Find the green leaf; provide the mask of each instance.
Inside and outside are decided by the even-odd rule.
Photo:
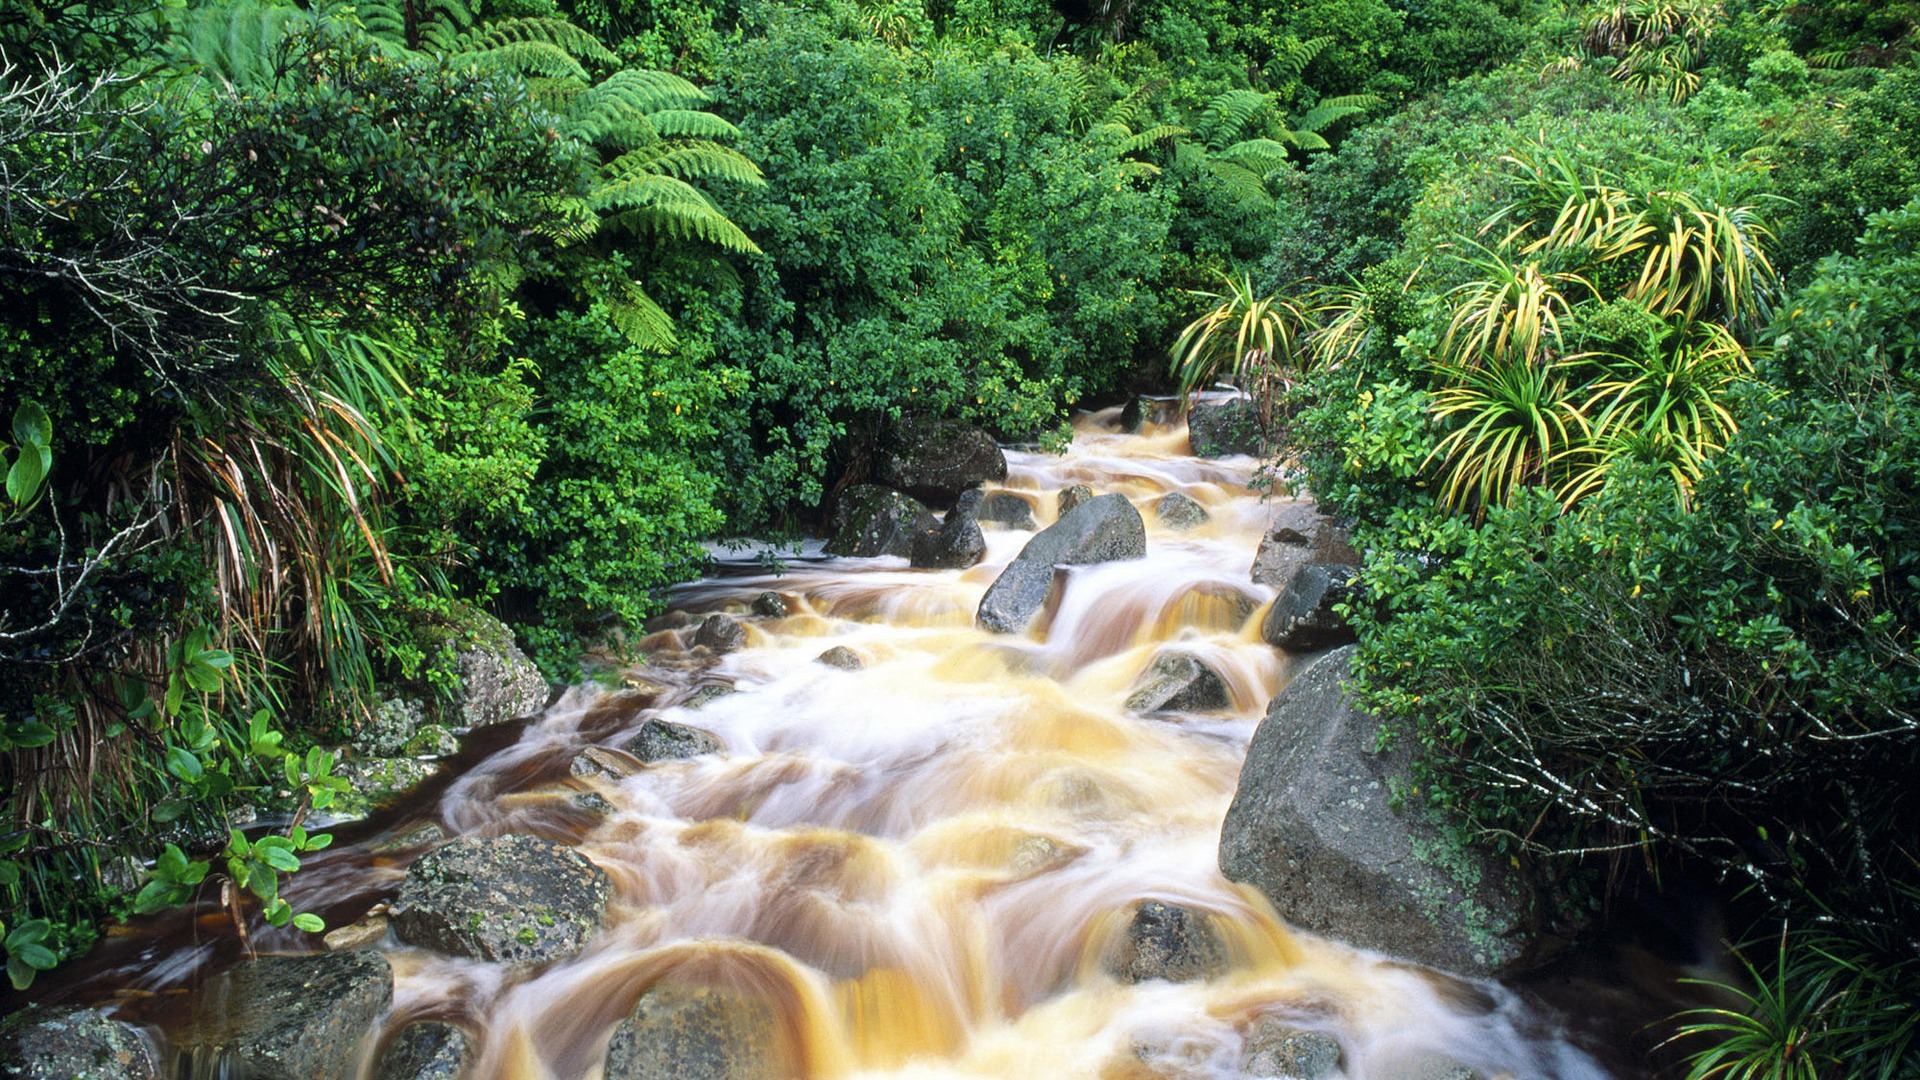
[[[191,783],[200,779],[204,771],[203,765],[198,757],[183,747],[174,746],[168,748],[165,758],[165,766],[168,772],[183,781]]]
[[[290,905],[283,899],[272,899],[268,903],[263,912],[265,918],[268,923],[275,926],[285,926],[293,917]]]
[[[57,734],[48,725],[36,720],[29,720],[10,726],[7,738],[17,747],[30,748],[47,745],[55,740]]]
[[[21,446],[43,447],[51,443],[51,424],[48,415],[40,405],[32,401],[23,401],[17,408],[12,420],[12,430],[14,441]]]
[[[289,873],[299,870],[301,864],[297,856],[287,849],[276,847],[264,849],[259,852],[259,858],[269,866],[276,870]]]
[[[49,970],[58,964],[57,955],[43,945],[35,943],[26,945],[16,950],[11,950],[13,957],[38,970]]]
[[[5,946],[11,952],[17,952],[24,947],[43,941],[50,931],[50,924],[45,919],[33,919],[22,923],[5,937]]]
[[[11,886],[19,882],[21,875],[21,869],[18,863],[7,861],[0,861],[0,887]]]
[[[174,880],[183,875],[188,865],[187,859],[181,849],[174,844],[168,843],[156,861],[155,872],[161,879]]]
[[[38,972],[19,957],[9,957],[7,968],[10,981],[15,990],[23,991],[30,987]]]
[[[319,933],[325,929],[325,922],[319,917],[311,913],[300,913],[292,918],[292,925],[301,930],[311,933]]]
[[[24,506],[33,499],[45,477],[47,469],[43,454],[32,448],[23,448],[6,475],[6,492],[16,506]]]
[[[304,845],[304,850],[313,851],[321,850],[329,846],[333,840],[331,833],[319,833],[311,836]]]

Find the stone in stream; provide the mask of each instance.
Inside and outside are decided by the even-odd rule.
[[[1116,560],[1139,559],[1145,557],[1145,528],[1139,513],[1123,495],[1111,494],[1097,497],[1079,505],[1054,524],[1034,536],[983,596],[976,618],[981,627],[994,632],[1023,632],[1046,604],[1054,586],[1054,567],[1064,565],[1084,565]]]
[[[452,702],[446,707],[460,726],[476,728],[542,712],[549,698],[551,688],[538,669],[516,645],[511,630],[497,618],[461,604],[454,611],[464,636],[444,647],[451,649],[459,676],[452,690]]]
[[[1158,901],[1146,901],[1137,908],[1124,935],[1104,960],[1105,969],[1125,983],[1137,983],[1157,979],[1178,982],[1203,980],[1225,972],[1227,965],[1225,948],[1209,915]]]
[[[458,1026],[434,1021],[420,1021],[406,1025],[382,1053],[372,1075],[372,1080],[457,1080],[461,1075],[468,1053],[468,1038]]]
[[[690,758],[719,753],[725,748],[719,737],[703,729],[650,717],[627,743],[627,750],[640,761],[649,764],[665,760]]]
[[[1225,683],[1219,675],[1191,654],[1183,652],[1164,652],[1155,658],[1126,702],[1126,709],[1141,713],[1168,712],[1200,712],[1226,709],[1232,706],[1231,696]]]
[[[995,491],[984,496],[976,515],[978,520],[1002,525],[1012,529],[1032,531],[1037,528],[1032,503],[1025,497],[1010,491]]]
[[[1236,455],[1258,455],[1262,453],[1264,438],[1257,410],[1251,400],[1238,399],[1218,404],[1195,404],[1188,412],[1189,443],[1193,454],[1198,457],[1215,458]]]
[[[986,542],[975,515],[981,502],[978,489],[964,493],[936,528],[925,530],[915,535],[910,546],[909,558],[911,567],[930,569],[963,569],[977,564],[985,556]]]
[[[658,984],[643,994],[630,1015],[616,1030],[607,1052],[605,1080],[785,1080],[793,1074],[778,1017],[768,1003],[721,988]]]
[[[936,506],[950,506],[962,492],[986,482],[1005,480],[1007,473],[1006,457],[989,434],[977,427],[958,420],[910,415],[889,424],[875,458],[875,482]]]
[[[1335,605],[1351,599],[1357,568],[1349,565],[1311,563],[1301,566],[1287,588],[1275,599],[1262,625],[1262,638],[1272,645],[1296,653],[1317,651],[1353,643],[1357,637],[1344,617],[1335,610]]]
[[[751,605],[751,610],[757,615],[770,618],[780,618],[789,615],[789,606],[782,594],[768,589],[757,595]]]
[[[851,557],[910,556],[914,538],[921,533],[937,530],[939,523],[927,506],[904,494],[873,485],[855,485],[840,496],[835,516],[836,528],[824,549],[828,554]]]
[[[1220,838],[1219,864],[1226,878],[1258,887],[1287,921],[1312,933],[1472,977],[1489,975],[1519,958],[1525,943],[1517,933],[1522,912],[1522,885],[1507,863],[1460,839],[1432,809],[1423,805],[1394,809],[1393,786],[1407,781],[1407,752],[1378,753],[1379,720],[1357,709],[1344,686],[1355,649],[1348,647],[1324,654],[1276,695],[1254,735]]]
[[[196,999],[196,1024],[190,1044],[225,1060],[233,1075],[255,1080],[346,1080],[356,1075],[363,1043],[392,1000],[393,974],[384,953],[370,950],[353,950],[313,955],[265,957],[241,964],[211,981]]]
[[[1272,518],[1259,546],[1250,574],[1252,581],[1285,591],[1300,568],[1310,563],[1359,565],[1360,560],[1343,529],[1310,499],[1275,504]]]
[[[1061,490],[1057,497],[1057,512],[1056,519],[1063,517],[1071,510],[1095,497],[1095,492],[1089,485],[1083,483],[1072,485]]]
[[[710,684],[697,688],[680,703],[682,707],[692,710],[699,710],[714,701],[738,692],[732,685]]]
[[[449,955],[521,965],[537,964],[572,956],[597,930],[607,902],[609,882],[604,872],[569,847],[529,835],[509,834],[492,837],[463,836],[421,857],[409,869],[389,916],[395,935],[401,942]]]
[[[0,1021],[0,1075],[27,1080],[155,1080],[160,1075],[152,1042],[141,1029],[112,1019],[96,1008],[51,1010],[30,1004]]]
[[[826,666],[848,671],[860,670],[865,666],[864,661],[858,653],[845,646],[834,646],[817,655],[815,662]]]
[[[693,638],[694,647],[703,647],[715,654],[723,654],[733,652],[745,646],[747,638],[745,628],[734,618],[723,613],[713,613],[703,619]]]
[[[616,781],[638,774],[647,763],[628,753],[599,746],[587,746],[571,762],[569,770],[572,776],[584,779],[603,776]]]
[[[1297,1028],[1270,1017],[1263,1017],[1256,1024],[1244,1047],[1241,1068],[1248,1076],[1284,1078],[1291,1080],[1323,1080],[1339,1070],[1342,1053],[1339,1043],[1324,1033]]]
[[[1410,1056],[1378,1063],[1371,1074],[1382,1080],[1486,1080],[1483,1073],[1456,1060],[1438,1054],[1418,1053]]]
[[[1187,531],[1211,521],[1211,516],[1198,502],[1180,492],[1170,492],[1155,503],[1156,514],[1161,524],[1174,531]]]

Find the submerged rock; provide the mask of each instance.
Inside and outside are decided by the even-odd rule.
[[[698,688],[680,703],[682,707],[692,710],[698,710],[719,699],[738,692],[733,686],[711,684]]]
[[[605,1080],[783,1080],[793,1074],[776,1014],[768,1003],[726,989],[659,984],[643,994],[631,1015],[616,1030],[606,1056]]]
[[[1357,637],[1344,617],[1335,610],[1335,606],[1351,598],[1357,569],[1347,565],[1310,563],[1300,567],[1287,588],[1273,603],[1262,625],[1262,636],[1268,643],[1291,652],[1313,652],[1353,643]]]
[[[1155,503],[1156,514],[1160,522],[1169,529],[1177,531],[1187,531],[1211,521],[1211,516],[1198,502],[1179,492],[1170,492]]]
[[[705,730],[656,718],[649,718],[627,744],[627,750],[640,761],[649,764],[663,760],[691,758],[721,752],[725,746],[717,736]]]
[[[1343,685],[1355,651],[1350,647],[1324,654],[1276,695],[1254,735],[1220,838],[1219,861],[1224,876],[1259,888],[1289,922],[1323,936],[1462,974],[1487,975],[1520,957],[1524,943],[1515,932],[1520,922],[1522,887],[1513,870],[1485,850],[1457,841],[1428,807],[1394,808],[1392,786],[1406,781],[1406,756],[1377,753],[1379,720],[1355,708]]]
[[[411,866],[389,915],[395,934],[402,942],[454,956],[525,965],[542,963],[574,955],[598,929],[608,898],[608,879],[604,873],[571,848],[529,835],[509,834],[495,837],[461,837],[425,855]]]
[[[707,649],[714,654],[725,654],[739,650],[746,645],[747,635],[744,627],[734,618],[723,613],[713,613],[703,619],[693,638],[694,647]]]
[[[1195,404],[1188,413],[1189,440],[1193,455],[1200,457],[1213,458],[1237,455],[1258,455],[1262,453],[1264,438],[1257,410],[1251,400],[1238,399],[1220,404]]]
[[[996,491],[985,495],[977,511],[978,520],[1003,525],[1009,528],[1030,531],[1037,528],[1032,503],[1021,495],[1008,491]]]
[[[977,491],[970,491],[963,495],[960,503],[946,515],[938,527],[917,533],[913,539],[909,555],[910,565],[916,568],[933,569],[962,569],[975,565],[984,558],[986,547],[984,535],[972,511],[977,509]],[[969,496],[974,497],[975,506],[967,506]]]
[[[1258,549],[1250,574],[1252,581],[1285,591],[1300,568],[1310,563],[1357,565],[1361,563],[1344,530],[1309,499],[1275,504],[1272,519]]]
[[[458,1080],[466,1063],[469,1043],[466,1034],[454,1025],[430,1021],[410,1023],[388,1044],[373,1072],[373,1080]]]
[[[1127,700],[1126,707],[1133,712],[1198,712],[1226,709],[1232,706],[1231,695],[1223,679],[1195,656],[1182,652],[1164,652],[1157,656]]]
[[[1145,557],[1145,528],[1139,513],[1123,495],[1109,494],[1085,502],[1032,538],[1016,558],[985,593],[976,616],[981,627],[996,632],[1022,632],[1046,604],[1053,587],[1055,568]]]
[[[853,557],[910,556],[915,537],[922,533],[937,530],[940,524],[927,506],[904,494],[873,485],[856,485],[842,494],[836,518],[837,528],[824,549],[828,554]]]
[[[571,775],[582,779],[603,776],[616,781],[638,774],[644,768],[645,762],[628,753],[599,746],[588,746],[572,760],[569,770]]]
[[[355,950],[311,955],[264,957],[238,966],[216,978],[198,998],[195,1041],[199,1046],[222,1049],[234,1075],[256,1080],[347,1080],[355,1075],[363,1043],[392,1000],[393,975],[385,956],[377,951]]]
[[[772,618],[780,618],[789,615],[789,606],[783,595],[771,590],[759,593],[752,603],[751,609],[756,615]]]
[[[1250,1076],[1284,1078],[1291,1080],[1323,1080],[1339,1071],[1342,1053],[1339,1043],[1324,1033],[1300,1029],[1266,1016],[1257,1023],[1244,1048],[1241,1069]]]
[[[96,1009],[47,1010],[30,1005],[0,1021],[0,1075],[27,1080],[154,1080],[160,1075],[152,1042],[141,1029],[112,1019]]]
[[[1124,982],[1135,983],[1158,979],[1176,982],[1200,981],[1225,972],[1227,965],[1225,947],[1209,915],[1158,901],[1146,901],[1137,908],[1124,936],[1105,960],[1106,969]]]
[[[1004,480],[1007,474],[1006,458],[991,436],[979,428],[958,420],[930,417],[905,417],[889,425],[876,456],[874,478],[878,483],[937,506],[950,506],[963,491],[986,482]]]
[[[860,670],[865,666],[864,661],[860,655],[846,646],[834,646],[824,651],[815,658],[815,662],[826,666],[848,671]]]
[[[1057,497],[1057,512],[1056,519],[1064,517],[1069,511],[1095,497],[1095,491],[1088,485],[1083,483],[1072,485],[1061,490]]]

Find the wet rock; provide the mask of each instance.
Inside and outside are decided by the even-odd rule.
[[[1139,513],[1123,495],[1111,494],[1097,497],[1079,505],[1054,524],[1036,535],[987,591],[978,610],[978,624],[994,632],[1022,632],[1046,605],[1054,585],[1054,568],[1063,565],[1080,565],[1145,557],[1145,529]]]
[[[815,658],[816,663],[848,671],[860,670],[865,666],[864,661],[860,655],[846,646],[835,646],[824,651]]]
[[[1003,525],[1009,528],[1030,531],[1037,528],[1032,503],[1021,495],[1008,491],[995,491],[984,496],[977,513],[978,520]]]
[[[782,618],[789,614],[789,606],[784,597],[776,591],[768,590],[757,595],[752,603],[751,609],[756,615],[772,618]]]
[[[152,1042],[141,1029],[110,1018],[96,1009],[47,1010],[30,1005],[0,1022],[0,1075],[27,1080],[154,1080],[160,1075]]]
[[[1357,568],[1347,565],[1310,563],[1301,566],[1286,589],[1275,599],[1262,625],[1262,636],[1268,643],[1291,652],[1313,652],[1353,643],[1357,638],[1344,617],[1334,610],[1335,605],[1351,599]]]
[[[1061,490],[1057,497],[1057,519],[1062,518],[1070,511],[1079,505],[1095,497],[1094,491],[1088,484],[1075,484]]]
[[[1242,1070],[1252,1077],[1280,1077],[1292,1080],[1323,1080],[1339,1071],[1342,1051],[1337,1041],[1323,1033],[1296,1028],[1269,1017],[1259,1020],[1243,1051]]]
[[[1137,434],[1143,427],[1148,414],[1146,404],[1139,395],[1131,395],[1122,408],[1118,418],[1118,428],[1122,433]]]
[[[1285,590],[1301,567],[1310,563],[1357,565],[1361,562],[1344,531],[1331,516],[1324,514],[1310,499],[1275,504],[1271,521],[1258,549],[1249,575],[1254,582]]]
[[[694,710],[699,710],[717,699],[737,693],[735,687],[715,684],[700,687],[679,704],[683,707]]]
[[[976,564],[984,558],[986,545],[983,533],[972,512],[977,506],[964,509],[958,503],[953,510],[949,511],[938,527],[916,534],[912,542],[909,555],[910,565],[916,568],[939,569],[963,569]],[[977,499],[978,491],[963,493],[962,504],[971,496]]]
[[[393,1039],[382,1054],[373,1072],[373,1080],[457,1080],[465,1064],[468,1051],[468,1038],[461,1029],[451,1024],[429,1021],[410,1023]]]
[[[384,939],[389,929],[389,922],[384,914],[369,914],[356,922],[327,931],[322,938],[329,951],[342,952],[371,947]]]
[[[615,809],[611,802],[597,792],[581,792],[570,795],[569,802],[576,808],[600,819],[612,815]]]
[[[407,744],[428,721],[426,704],[418,699],[401,696],[388,696],[382,700],[370,719],[350,737],[349,743],[357,752],[372,757],[399,756]]]
[[[649,764],[664,760],[683,759],[719,753],[725,748],[719,737],[705,730],[656,718],[649,718],[627,744],[627,750],[641,762]]]
[[[635,775],[643,769],[646,763],[630,754],[597,746],[589,746],[572,760],[569,771],[572,776],[581,778],[604,777],[616,781]]]
[[[1219,404],[1195,404],[1188,413],[1189,442],[1193,453],[1197,457],[1215,458],[1236,455],[1260,455],[1263,451],[1263,435],[1258,413],[1252,402],[1243,398]]]
[[[950,506],[963,491],[986,482],[1004,480],[1008,472],[1004,455],[989,434],[977,427],[957,420],[928,417],[906,417],[889,425],[876,456],[874,478],[880,484],[936,506]]]
[[[766,1003],[725,989],[661,984],[643,994],[631,1015],[617,1028],[607,1052],[605,1080],[782,1080],[792,1074],[775,1011]]]
[[[937,530],[940,524],[927,506],[904,494],[873,485],[856,485],[841,495],[836,530],[824,549],[828,554],[853,557],[910,556],[915,536]]]
[[[496,618],[475,609],[463,607],[457,612],[463,637],[453,645],[458,681],[452,693],[452,712],[458,726],[480,727],[542,712],[549,697],[550,688],[545,678],[514,642],[511,630]]]
[[[396,936],[405,943],[451,955],[516,964],[538,964],[576,954],[598,928],[607,901],[608,879],[602,871],[572,849],[530,835],[510,834],[493,837],[462,837],[420,858],[409,870],[389,916]]]
[[[746,645],[747,637],[745,629],[737,620],[723,613],[713,613],[703,619],[693,638],[694,647],[703,647],[716,654],[724,654],[739,650]]]
[[[1161,524],[1172,530],[1185,531],[1198,527],[1211,520],[1211,516],[1198,502],[1179,492],[1170,492],[1155,503],[1156,514]]]
[[[1209,978],[1227,970],[1225,947],[1208,915],[1158,901],[1146,901],[1137,908],[1124,936],[1105,962],[1106,969],[1124,982],[1137,983],[1160,978],[1172,982],[1188,982]]]
[[[1485,1080],[1484,1074],[1474,1068],[1442,1055],[1422,1053],[1378,1064],[1373,1073],[1383,1080]]]
[[[1164,652],[1157,656],[1127,700],[1126,707],[1133,712],[1203,712],[1230,708],[1233,700],[1223,679],[1193,655],[1182,652]]]
[[[370,849],[374,854],[391,855],[399,852],[436,846],[449,838],[445,830],[436,822],[426,821],[412,824],[398,831],[383,835],[371,842]]]
[[[223,1048],[234,1075],[256,1080],[347,1080],[355,1075],[362,1044],[392,1000],[393,976],[386,957],[378,951],[355,950],[312,955],[265,957],[238,966],[212,981],[199,997],[196,1038],[201,1046]]]
[[[358,758],[342,762],[335,766],[333,774],[348,780],[352,790],[338,794],[329,810],[337,820],[354,820],[365,817],[377,808],[391,804],[440,771],[440,765],[410,757],[393,758]]]
[[[1465,840],[1429,807],[1393,808],[1392,786],[1408,782],[1406,752],[1376,753],[1380,721],[1356,709],[1343,686],[1355,651],[1350,647],[1324,654],[1276,695],[1254,736],[1220,837],[1219,860],[1224,876],[1260,888],[1286,920],[1313,933],[1439,968],[1480,977],[1518,959],[1525,943],[1515,933],[1522,913],[1522,885],[1510,867]]]

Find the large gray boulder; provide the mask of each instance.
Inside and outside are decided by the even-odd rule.
[[[1301,567],[1310,563],[1358,565],[1360,561],[1345,532],[1331,516],[1323,513],[1311,499],[1275,504],[1272,518],[1259,546],[1249,575],[1254,582],[1285,590]]]
[[[1158,901],[1145,901],[1135,911],[1126,932],[1103,962],[1108,971],[1123,982],[1136,983],[1158,979],[1174,982],[1200,981],[1224,973],[1227,967],[1226,949],[1210,915]]]
[[[1264,439],[1258,413],[1253,403],[1245,399],[1238,399],[1224,403],[1194,405],[1188,412],[1189,441],[1193,454],[1198,457],[1215,458],[1236,455],[1258,455],[1262,453]]]
[[[1352,643],[1357,639],[1355,633],[1335,607],[1352,598],[1357,568],[1349,565],[1310,563],[1299,568],[1286,589],[1275,599],[1262,624],[1262,637],[1270,644],[1294,653],[1314,652]]]
[[[0,1021],[0,1076],[30,1080],[154,1080],[160,1075],[153,1046],[142,1029],[114,1020],[96,1009],[71,1009],[52,1011],[30,1006]]]
[[[983,501],[981,493],[975,488],[961,494],[952,509],[947,512],[937,528],[923,530],[913,537],[909,554],[910,565],[916,568],[939,569],[962,569],[975,565],[984,558],[987,542],[976,517]]]
[[[1231,694],[1223,679],[1195,656],[1184,652],[1164,652],[1157,656],[1126,701],[1128,710],[1144,713],[1165,712],[1197,712],[1227,709],[1232,705]]]
[[[211,981],[198,999],[194,1043],[203,1050],[194,1056],[225,1057],[234,1075],[256,1080],[347,1080],[355,1075],[363,1043],[392,1000],[393,974],[384,954],[377,951],[358,950],[299,956],[266,957],[240,965]]]
[[[481,611],[469,608],[460,611],[463,639],[454,646],[454,659],[459,677],[451,706],[460,726],[479,727],[541,712],[548,700],[550,687],[538,669],[516,645],[511,631],[504,623]]]
[[[1376,752],[1380,721],[1356,708],[1343,687],[1355,650],[1349,646],[1323,655],[1276,695],[1255,734],[1221,833],[1219,860],[1224,876],[1259,888],[1291,924],[1334,939],[1455,972],[1485,976],[1518,959],[1524,943],[1518,935],[1523,887],[1508,866],[1487,852],[1458,841],[1426,807],[1394,809],[1392,788],[1406,781],[1406,755]]]
[[[783,1080],[793,1074],[778,1019],[770,1004],[726,989],[659,984],[643,994],[631,1015],[616,1030],[606,1057],[605,1080]]]
[[[1020,530],[1035,530],[1037,525],[1033,512],[1033,505],[1026,497],[1010,491],[996,491],[985,495],[981,501],[976,514],[977,520],[993,523]]]
[[[915,537],[922,533],[937,530],[940,524],[928,507],[904,494],[874,485],[855,485],[842,494],[835,518],[836,530],[824,549],[829,554],[854,557],[910,556]]]
[[[1273,1077],[1291,1080],[1323,1080],[1339,1070],[1342,1053],[1339,1043],[1324,1033],[1294,1027],[1272,1017],[1263,1017],[1254,1027],[1243,1050],[1242,1071],[1253,1077]]]
[[[747,642],[746,630],[735,618],[723,613],[714,613],[706,616],[699,625],[692,639],[695,647],[704,648],[715,654],[725,654],[744,648]]]
[[[1073,508],[1053,525],[1035,535],[984,595],[976,616],[980,626],[994,632],[1022,632],[1046,605],[1055,581],[1054,568],[1145,557],[1145,527],[1139,513],[1123,495],[1111,494],[1093,498]]]
[[[445,954],[520,965],[533,965],[572,956],[598,930],[610,888],[605,873],[569,847],[529,835],[509,834],[497,837],[461,837],[421,857],[409,869],[389,915],[393,931],[401,942]]]
[[[986,482],[1004,480],[1007,474],[1006,457],[986,431],[961,421],[941,418],[909,417],[890,424],[875,459],[874,481],[935,506],[949,507],[962,492]]]

